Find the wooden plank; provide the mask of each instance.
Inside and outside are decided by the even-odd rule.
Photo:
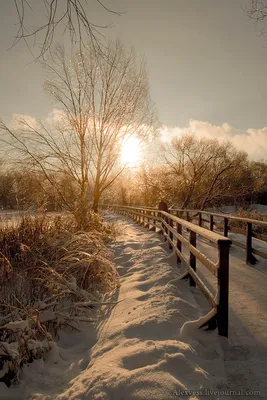
[[[246,240],[246,263],[254,265],[257,261],[257,260],[253,254],[252,253],[252,223],[248,222],[250,223],[247,223]]]
[[[212,215],[210,215],[210,228],[208,228],[212,231],[213,231],[214,225],[214,220]]]
[[[198,226],[182,219],[171,215],[163,211],[161,211],[162,216],[170,217],[173,221],[174,222],[179,223],[183,226],[191,230],[205,238],[215,243],[218,243],[224,241],[231,243],[231,240],[220,235],[214,232],[212,232],[204,228]]]
[[[258,225],[267,227],[267,221],[264,221],[247,218],[238,217],[227,214],[215,213],[204,211],[202,211],[200,212],[206,215],[211,215],[218,218],[227,218],[230,220],[244,222],[249,222],[255,225]],[[200,211],[198,210],[186,210],[176,209],[174,210],[180,212],[178,211],[194,212],[196,213]]]
[[[195,252],[191,250],[190,251],[190,266],[196,273],[196,259]],[[196,234],[194,231],[190,231],[189,237],[191,248],[196,248]],[[189,282],[190,286],[195,286],[196,284],[193,278],[191,277]],[[201,213],[200,215],[200,225],[201,223]]]
[[[177,240],[176,245],[177,248],[181,253],[182,249],[182,244],[178,237],[179,235],[182,236],[182,228],[181,224],[177,223],[176,225],[177,233],[177,237],[176,235]],[[179,264],[181,261],[179,257],[177,255],[177,263]]]
[[[172,232],[175,231],[173,227],[173,222],[171,218],[169,218],[169,224],[171,228],[170,232],[169,233],[170,238],[173,242],[174,233]],[[172,249],[172,245],[169,245],[169,248]]]
[[[175,252],[178,257],[182,260],[190,275],[194,280],[196,284],[200,289],[203,293],[211,305],[217,307],[214,296],[213,295],[200,278],[197,274],[190,266],[188,262],[184,256],[177,248],[174,242],[170,239],[168,235],[164,234],[168,242],[172,245]]]
[[[253,253],[263,258],[267,259],[267,253],[265,253],[257,249],[253,248],[252,249],[252,253]]]
[[[188,262],[182,253],[182,252],[179,251],[175,245],[175,243],[171,241],[171,238],[170,240],[169,236],[164,233],[164,235],[167,241],[170,242],[174,246],[173,249],[176,254],[183,262],[187,269],[191,266],[189,264]]]
[[[239,233],[244,235],[246,234],[246,230],[241,228],[235,227],[230,225],[229,228],[230,231],[235,233]]]
[[[148,225],[152,225],[155,231],[156,227],[157,229],[157,224],[155,224],[154,221],[158,221],[161,222],[161,218],[159,217],[147,215],[138,212],[132,213],[127,212],[127,214],[126,215],[124,211],[123,214],[128,216],[134,220],[134,221],[140,225],[142,225],[145,223],[145,219],[146,219],[148,220],[146,221],[150,223],[145,225],[148,229]],[[144,220],[143,222],[139,220],[141,216]],[[153,222],[149,222],[151,221],[153,221]]]
[[[214,296],[207,287],[204,283],[196,273],[190,266],[188,270],[188,271],[191,276],[194,280],[196,284],[200,289],[205,296],[209,302],[213,307],[217,307]]]
[[[164,224],[177,240],[180,240],[189,250],[189,251],[193,253],[197,258],[214,276],[218,276],[218,267],[195,247],[190,244],[187,239],[186,239],[164,221]]]
[[[244,244],[240,242],[233,240],[232,239],[232,244],[246,250],[246,244]]]
[[[228,222],[228,218],[224,218],[224,236],[227,237],[228,235],[228,227],[229,229]]]
[[[228,325],[229,303],[229,249],[230,245],[227,243],[221,243],[218,248],[219,254],[219,266],[218,285],[219,303],[217,307],[218,316],[217,317],[218,327],[218,331],[219,335],[223,336],[228,337]]]
[[[134,212],[133,214],[137,216],[140,216],[148,218],[152,220],[154,219],[158,221],[161,221],[161,218],[157,216],[154,216],[146,215],[142,213],[138,212]]]
[[[202,225],[202,215],[200,211],[199,216],[198,223],[201,228]]]
[[[253,231],[252,236],[265,242],[267,242],[267,235],[255,233]]]
[[[155,214],[155,213],[153,210],[151,213],[153,217],[152,220],[153,221],[152,224],[152,230],[155,231],[156,231],[156,226],[155,228],[156,223],[156,219],[154,218]]]

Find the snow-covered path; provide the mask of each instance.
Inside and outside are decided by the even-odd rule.
[[[225,374],[221,348],[216,332],[196,332],[195,337],[181,337],[180,329],[186,321],[197,319],[208,311],[198,306],[200,292],[196,289],[191,293],[188,289],[188,282],[176,280],[180,272],[172,266],[174,258],[166,259],[166,244],[162,242],[158,235],[136,225],[125,218],[120,217],[118,227],[120,234],[113,246],[115,253],[115,262],[121,277],[121,286],[118,298],[120,303],[114,308],[109,318],[98,332],[98,340],[91,352],[91,360],[86,370],[72,381],[70,388],[56,398],[60,399],[131,400],[159,399],[166,400],[177,398],[195,399],[195,396],[179,396],[179,389],[199,390],[204,387],[211,389],[225,385]],[[216,396],[203,396],[202,398],[216,399]],[[108,220],[118,220],[116,215]]]
[[[110,300],[119,302],[114,306],[103,309],[102,320],[94,327],[86,325],[82,333],[62,333],[59,343],[59,356],[54,351],[45,363],[40,360],[33,363],[23,371],[21,386],[0,393],[0,399],[25,400],[133,400],[210,399],[244,399],[249,397],[216,395],[202,396],[193,395],[179,396],[179,390],[203,390],[203,388],[225,390],[261,390],[261,397],[250,395],[251,399],[267,399],[266,380],[266,322],[264,318],[266,314],[266,275],[247,266],[242,260],[243,254],[237,249],[231,249],[231,276],[230,295],[231,303],[229,339],[219,337],[216,331],[187,330],[187,334],[181,334],[180,330],[185,322],[195,320],[207,313],[210,309],[202,293],[196,288],[189,288],[188,282],[179,280],[182,269],[176,265],[176,259],[170,252],[167,245],[159,235],[137,225],[128,219],[109,213],[106,218],[117,225],[117,239],[111,245],[115,255],[114,260],[121,278],[121,287],[117,292],[113,293]],[[206,242],[202,242],[199,247],[205,254],[215,257],[216,249]],[[214,284],[204,269],[199,269],[210,286],[214,288]]]
[[[45,362],[36,361],[23,371],[21,386],[0,392],[0,399],[55,400],[169,400],[179,398],[194,400],[200,397],[193,395],[179,396],[179,390],[193,390],[225,388],[226,380],[221,343],[216,332],[206,332],[194,329],[191,335],[180,335],[180,329],[185,322],[197,319],[208,311],[206,304],[198,289],[188,290],[188,282],[176,279],[180,274],[173,256],[168,256],[167,246],[158,235],[138,226],[126,218],[110,215],[108,220],[117,222],[119,234],[112,246],[115,253],[115,262],[121,277],[121,287],[111,298],[120,302],[112,308],[107,308],[102,320],[95,328],[87,326],[84,332],[73,334],[62,334],[59,343],[60,358],[55,354]],[[201,396],[201,399],[218,399],[217,395]]]

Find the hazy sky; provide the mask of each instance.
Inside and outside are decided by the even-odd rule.
[[[106,36],[119,37],[128,45],[134,45],[138,53],[146,58],[148,66],[152,98],[156,103],[161,123],[169,127],[187,127],[190,120],[201,121],[218,126],[230,126],[231,135],[236,135],[238,131],[247,135],[248,128],[261,129],[267,126],[267,43],[258,35],[242,9],[248,4],[248,0],[112,0],[104,1],[109,7],[125,13],[122,17],[106,13],[94,0],[89,0],[91,20],[98,23],[112,22],[115,26],[104,31]],[[13,113],[39,117],[47,115],[53,108],[51,101],[43,92],[44,75],[41,66],[32,62],[32,57],[26,47],[22,42],[11,50],[7,50],[12,43],[16,32],[17,17],[12,0],[0,0],[0,117],[10,119]],[[39,21],[38,8],[38,0],[30,1],[36,12],[28,10],[33,25]],[[59,35],[58,42],[63,39]]]

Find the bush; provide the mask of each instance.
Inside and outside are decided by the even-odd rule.
[[[93,214],[87,227],[88,231],[78,231],[74,217],[70,213],[61,216],[51,217],[44,215],[40,217],[24,216],[16,226],[0,226],[0,379],[9,384],[18,376],[18,370],[23,363],[30,362],[34,358],[42,357],[50,348],[53,344],[52,338],[57,336],[58,331],[63,325],[77,329],[77,321],[84,321],[95,322],[92,318],[92,309],[95,305],[100,304],[104,294],[118,287],[117,273],[112,263],[112,255],[104,245],[109,238],[109,231],[102,223],[99,217]],[[8,372],[2,376],[5,368]]]

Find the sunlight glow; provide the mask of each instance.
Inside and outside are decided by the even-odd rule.
[[[126,164],[133,167],[137,166],[140,164],[142,156],[141,148],[141,144],[139,140],[134,137],[130,137],[125,140],[125,141],[122,146],[121,153],[121,160],[122,164]]]

